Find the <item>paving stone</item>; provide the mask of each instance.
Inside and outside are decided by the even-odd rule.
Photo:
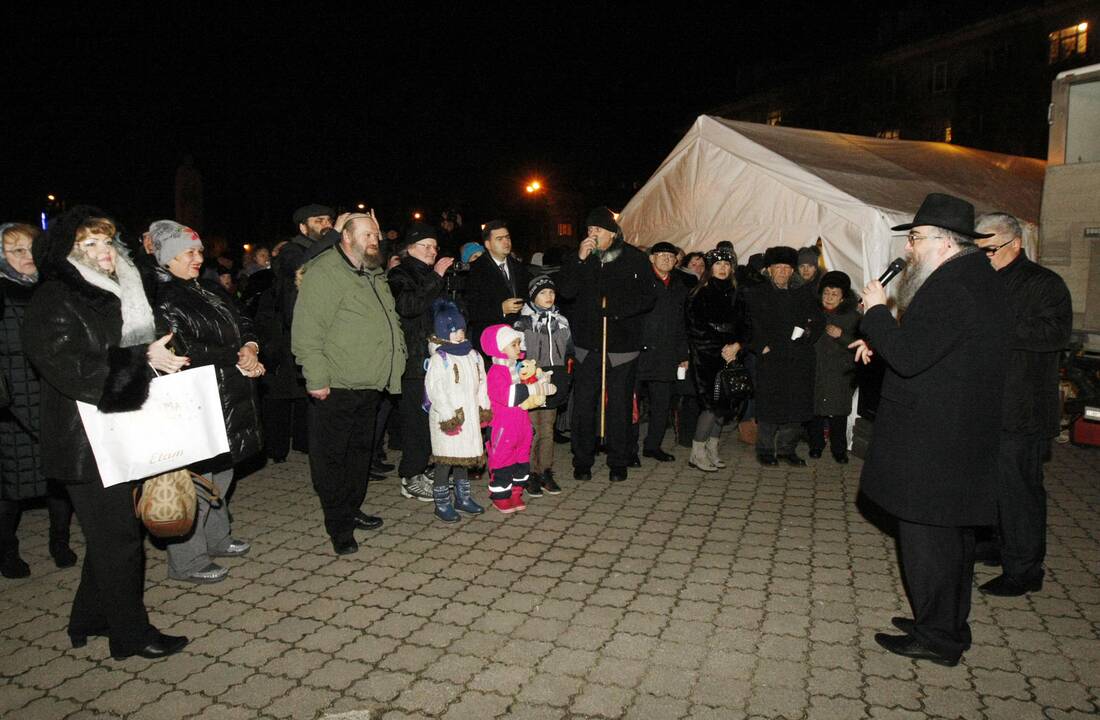
[[[460,700],[449,707],[442,717],[446,720],[465,720],[469,718],[491,718],[499,716],[506,712],[512,701],[507,698],[491,694],[475,692],[467,692],[462,694]]]
[[[568,706],[571,698],[579,692],[584,683],[581,678],[539,673],[526,682],[516,696],[517,701],[538,705]]]

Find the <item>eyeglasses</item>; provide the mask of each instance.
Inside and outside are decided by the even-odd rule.
[[[419,241],[421,242],[411,243],[414,245],[419,245],[427,250],[438,251],[438,244],[434,243],[429,243],[425,241]]]
[[[907,241],[909,244],[914,245],[921,240],[930,239],[941,239],[946,236],[939,235],[923,236],[916,233],[911,232],[907,234]]]
[[[979,248],[989,256],[996,254],[999,250],[1015,241],[1016,238],[1013,238],[999,245],[993,246],[984,246]]]

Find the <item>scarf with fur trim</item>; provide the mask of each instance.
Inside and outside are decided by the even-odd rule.
[[[76,269],[84,280],[93,286],[115,295],[120,299],[121,313],[123,319],[120,346],[124,347],[150,343],[156,339],[153,313],[146,296],[140,274],[128,257],[119,252],[116,262],[116,279],[68,258],[68,262]]]

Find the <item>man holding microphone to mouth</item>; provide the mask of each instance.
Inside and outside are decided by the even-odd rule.
[[[557,289],[563,298],[574,301],[570,319],[578,363],[575,369],[571,437],[575,480],[589,480],[601,431],[600,406],[606,389],[603,430],[610,482],[626,481],[628,466],[636,454],[631,431],[634,389],[638,358],[644,345],[644,317],[656,304],[650,261],[643,252],[625,242],[621,228],[609,209],[601,207],[592,211],[587,217],[588,235],[581,243],[577,252],[564,258]]]

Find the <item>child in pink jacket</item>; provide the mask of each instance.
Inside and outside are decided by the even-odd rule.
[[[493,416],[490,426],[490,437],[487,444],[490,498],[497,509],[504,514],[526,509],[522,497],[530,472],[529,459],[533,430],[526,410],[544,405],[547,396],[554,393],[557,389],[529,365],[523,365],[523,334],[506,325],[498,323],[483,330],[480,341],[483,352],[492,358],[492,365],[487,374],[487,389]]]

